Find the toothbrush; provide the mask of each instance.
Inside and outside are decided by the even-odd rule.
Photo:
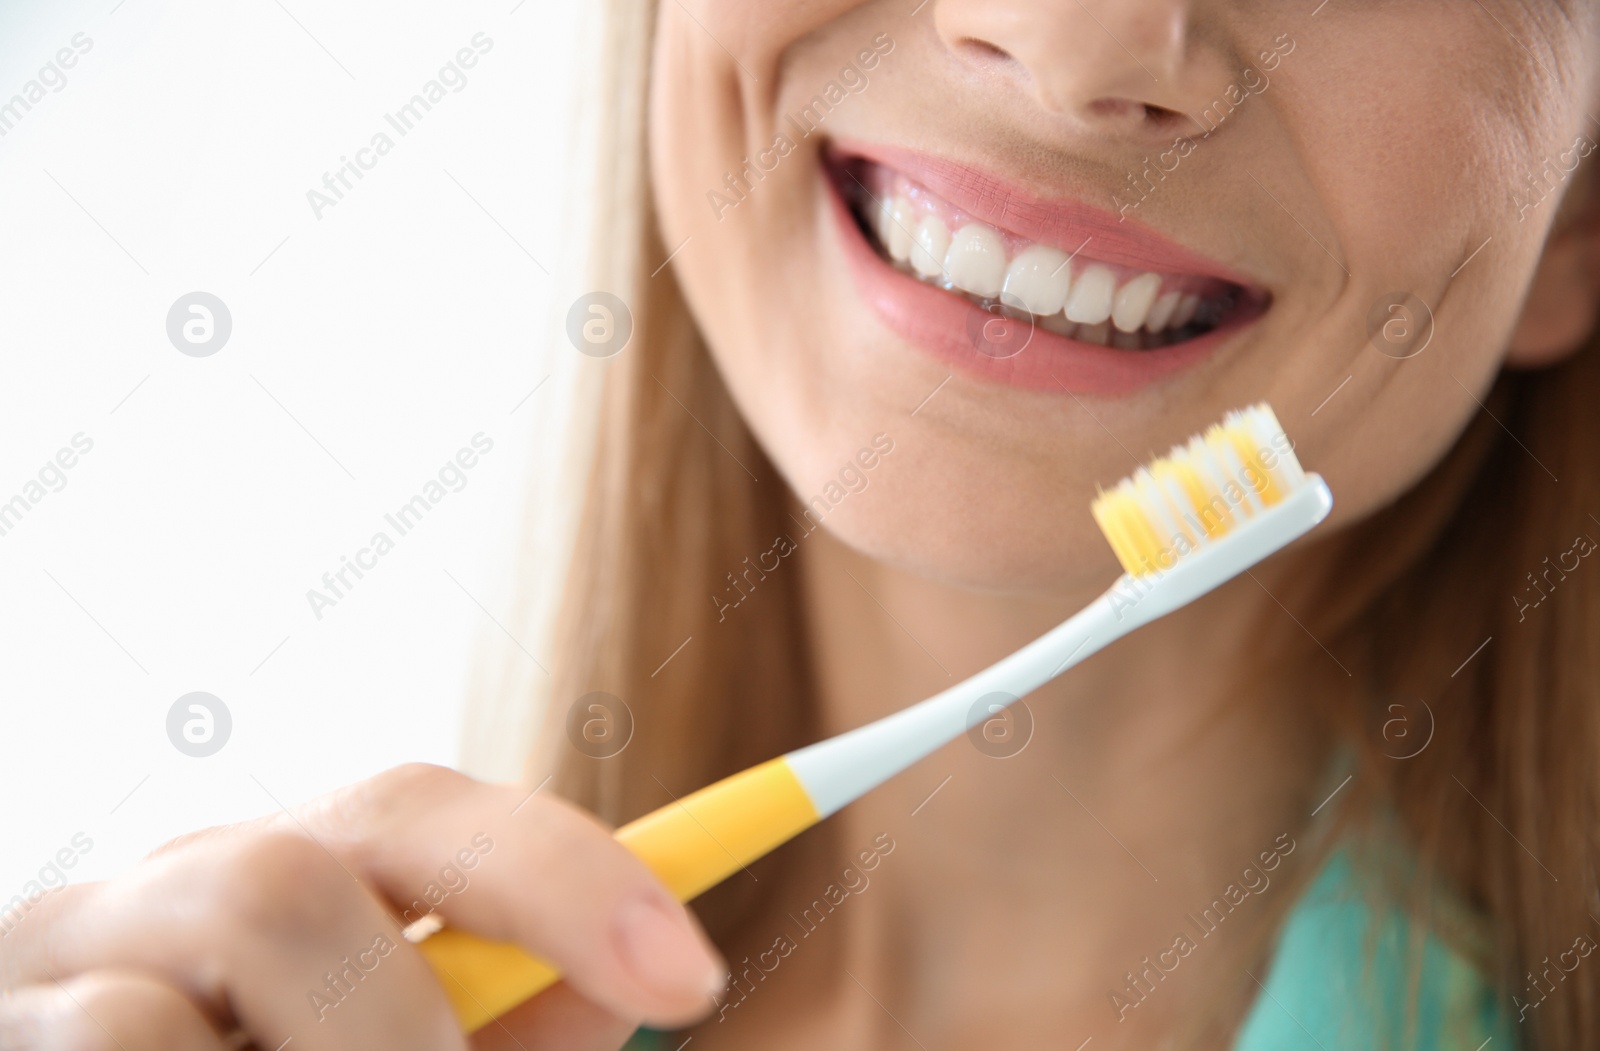
[[[693,898],[995,714],[997,706],[976,703],[998,692],[1018,699],[1105,646],[1227,582],[1314,528],[1331,511],[1332,496],[1320,475],[1304,473],[1271,408],[1264,403],[1235,413],[1097,497],[1090,510],[1126,571],[1108,590],[1076,615],[996,664],[912,707],[730,776],[621,827],[615,837],[646,863],[681,902]],[[559,970],[510,943],[492,942],[447,926],[428,934],[408,932],[434,969],[465,1031],[474,1031],[559,980]]]

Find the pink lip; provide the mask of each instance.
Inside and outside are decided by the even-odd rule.
[[[845,201],[835,166],[823,164],[830,209],[851,271],[864,298],[896,333],[958,369],[979,378],[1034,390],[1114,396],[1128,394],[1201,361],[1260,316],[1260,310],[1242,310],[1210,332],[1172,346],[1148,350],[1124,350],[1068,339],[1024,321],[1005,321],[965,299],[912,278],[887,264],[867,241]],[[1170,273],[1206,274],[1244,285],[1223,268],[1161,238],[1137,235],[1138,244],[1129,249],[1130,234],[1120,233],[1118,242],[1125,250],[1119,255],[1096,251],[1099,260]],[[982,352],[973,334],[998,325],[1012,325],[1012,338],[1024,345],[1009,357]],[[974,196],[977,183],[968,180],[965,201],[954,195],[946,199],[975,215],[983,215],[981,190]],[[1057,243],[1017,222],[1006,222],[1006,229],[1047,243]],[[988,198],[988,212],[1012,214],[1004,197]],[[929,181],[928,188],[943,196],[946,191]],[[1057,220],[1055,229],[1062,229],[1065,220]]]
[[[1210,276],[1251,289],[1256,283],[1218,261],[1198,253],[1135,222],[1122,220],[1118,215],[1070,199],[1037,197],[1020,187],[968,165],[887,146],[837,139],[828,150],[833,161],[846,157],[860,157],[898,171],[974,217],[1022,237],[1072,253],[1081,249],[1085,258],[1159,273]]]

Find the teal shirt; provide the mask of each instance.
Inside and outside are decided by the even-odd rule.
[[[1277,935],[1268,973],[1255,975],[1261,989],[1234,1041],[1234,1051],[1511,1051],[1517,1047],[1515,1028],[1489,982],[1469,961],[1409,917],[1397,903],[1374,906],[1376,882],[1356,868],[1347,847],[1332,852],[1318,875],[1289,912]],[[672,1051],[677,1042],[667,1043],[660,1034],[640,1030],[624,1051]]]
[[[1268,975],[1257,975],[1263,987],[1236,1038],[1233,1051],[1379,1051],[1387,1048],[1423,1051],[1476,1051],[1492,1039],[1489,1051],[1512,1051],[1517,1045],[1514,1029],[1490,983],[1473,965],[1393,902],[1374,906],[1375,881],[1357,872],[1347,848],[1334,851],[1317,877],[1291,910],[1278,934]]]

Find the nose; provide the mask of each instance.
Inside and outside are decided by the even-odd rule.
[[[980,72],[1012,79],[1048,113],[1086,129],[1129,136],[1170,132],[1177,125],[1188,125],[1206,102],[1207,92],[1227,77],[1226,56],[1214,45],[1201,46],[1194,33],[1196,0],[936,0],[935,26],[943,43],[960,61]]]

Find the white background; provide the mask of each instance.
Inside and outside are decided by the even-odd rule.
[[[6,810],[0,845],[0,903],[81,831],[94,841],[72,879],[109,877],[173,834],[266,813],[409,759],[453,763],[474,639],[510,600],[511,553],[540,414],[555,412],[548,387],[521,401],[550,370],[549,321],[563,249],[562,194],[579,6],[532,0],[483,3],[101,0],[0,6],[0,101],[12,96],[80,30],[94,41],[59,91],[46,95],[0,142],[0,503],[11,498],[79,431],[94,447],[0,542],[0,787]],[[317,621],[305,594],[384,525],[479,430],[495,447],[344,599]],[[180,753],[166,736],[167,709],[190,690],[216,694],[232,712],[232,737],[218,754],[200,760]],[[219,295],[233,316],[230,341],[209,358],[181,355],[166,336],[166,316],[175,299],[196,289]],[[481,30],[493,48],[403,139],[383,122]],[[337,205],[316,217],[305,193],[382,129],[396,144]]]

